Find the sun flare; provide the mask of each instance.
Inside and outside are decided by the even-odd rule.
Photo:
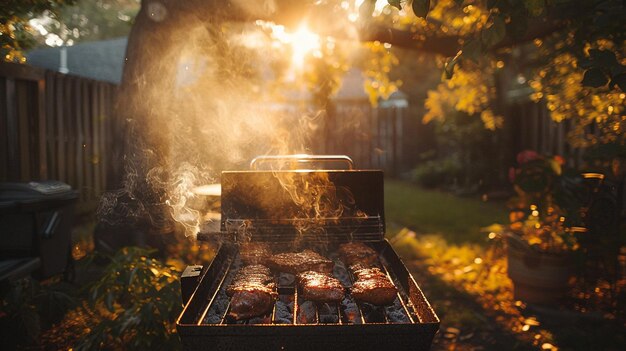
[[[280,44],[285,44],[291,46],[292,56],[292,63],[297,68],[302,68],[305,60],[306,56],[310,54],[315,55],[321,55],[320,51],[321,45],[319,36],[307,28],[305,24],[300,25],[295,32],[287,32],[284,26],[261,21],[257,21],[257,24],[271,29],[273,39]]]
[[[295,66],[302,67],[305,58],[307,54],[312,53],[320,49],[320,41],[319,36],[309,30],[306,26],[302,25],[296,32],[292,34],[292,39],[291,44],[293,52],[292,56],[292,60]]]

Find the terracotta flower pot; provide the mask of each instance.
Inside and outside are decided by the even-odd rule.
[[[534,249],[516,235],[512,234],[507,234],[507,252],[508,268],[507,272],[514,285],[514,298],[520,300],[530,303],[541,304],[548,304],[556,302],[565,295],[568,289],[568,282],[572,272],[572,261],[570,255],[542,252]]]

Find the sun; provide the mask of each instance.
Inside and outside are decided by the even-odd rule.
[[[320,40],[319,36],[309,30],[305,25],[301,25],[296,32],[291,35],[292,56],[292,60],[293,64],[297,67],[301,67],[303,66],[306,55],[314,52],[320,49]]]
[[[310,54],[316,55],[320,55],[321,44],[320,37],[309,29],[305,24],[301,24],[295,32],[288,32],[284,26],[275,24],[270,22],[256,21],[257,25],[270,29],[272,37],[277,43],[289,45],[291,47],[292,55],[292,63],[295,68],[301,68],[303,67],[306,56]]]

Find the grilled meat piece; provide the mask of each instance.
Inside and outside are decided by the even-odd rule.
[[[274,280],[270,270],[266,267],[262,265],[249,265],[240,269],[229,286],[226,291],[227,295],[232,297],[228,316],[237,319],[245,319],[265,314],[272,308],[277,295]]]
[[[265,314],[270,311],[275,302],[276,292],[272,289],[257,287],[247,287],[240,290],[235,291],[232,297],[228,316],[229,316],[237,320],[247,319]]]
[[[301,252],[283,253],[271,256],[267,261],[267,265],[274,270],[295,274],[306,271],[312,271],[330,273],[333,271],[334,265],[333,261],[311,250],[305,250]]]
[[[322,302],[338,302],[344,299],[344,289],[339,280],[327,274],[314,271],[308,271],[298,274],[298,282],[302,293],[302,297],[307,300]]]
[[[351,290],[351,294],[356,300],[373,304],[374,305],[390,305],[395,301],[397,290],[395,286],[388,276],[378,268],[364,268],[361,266],[352,266],[351,269],[356,280],[353,284]]]
[[[268,243],[252,242],[247,242],[241,244],[239,248],[240,256],[243,263],[248,265],[257,264],[265,264],[267,260],[271,255],[271,251],[270,247]]]
[[[375,265],[378,261],[378,255],[376,251],[370,247],[363,243],[359,242],[351,242],[340,245],[338,252],[342,258],[345,264],[349,266],[359,263],[365,265]]]
[[[227,296],[233,296],[235,291],[255,287],[269,287],[271,290],[275,287],[273,275],[268,267],[261,265],[248,265],[239,270],[226,290]]]

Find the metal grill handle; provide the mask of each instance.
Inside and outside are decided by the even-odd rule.
[[[266,163],[274,163],[284,161],[288,161],[295,162],[299,164],[307,164],[337,162],[341,162],[346,164],[349,170],[354,170],[354,163],[352,159],[345,155],[318,155],[296,154],[294,155],[279,155],[259,156],[253,159],[250,164],[250,168],[253,170],[257,170],[259,164]]]

